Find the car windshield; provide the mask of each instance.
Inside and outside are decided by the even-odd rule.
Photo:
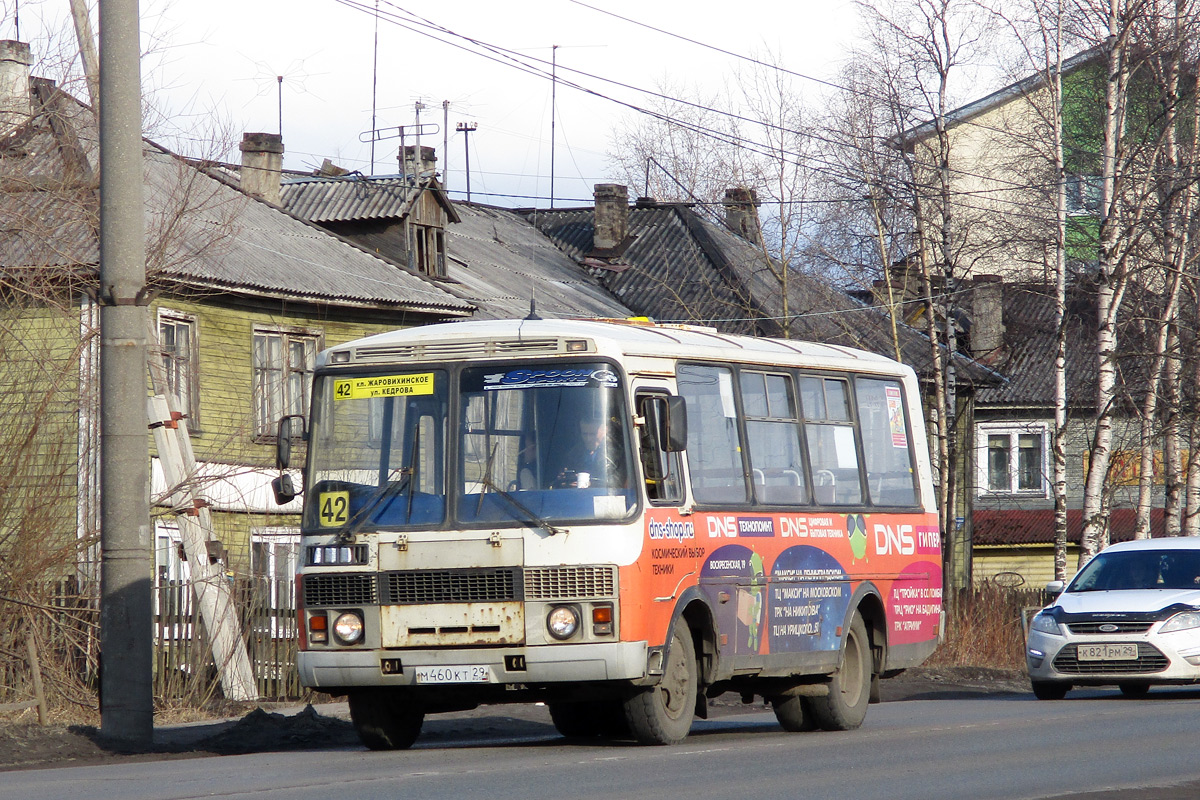
[[[1070,584],[1068,592],[1153,589],[1200,589],[1200,550],[1140,550],[1102,553],[1089,562]]]

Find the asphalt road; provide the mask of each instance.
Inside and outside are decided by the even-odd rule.
[[[622,742],[569,743],[544,724],[506,724],[501,708],[494,724],[474,727],[458,735],[432,732],[408,752],[376,753],[350,748],[17,771],[0,775],[0,798],[28,800],[137,800],[221,797],[260,800],[337,800],[366,799],[441,800],[557,798],[580,800],[623,798],[688,798],[694,800],[749,798],[967,800],[1039,798],[1121,790],[1096,797],[1153,800],[1200,797],[1200,761],[1194,754],[1200,727],[1200,690],[1159,688],[1143,699],[1127,700],[1114,690],[1076,690],[1065,701],[1035,701],[1030,694],[943,697],[884,703],[871,708],[864,728],[850,733],[782,733],[770,712],[756,712],[697,722],[689,739],[675,748],[645,748]]]

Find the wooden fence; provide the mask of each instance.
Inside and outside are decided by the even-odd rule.
[[[48,705],[69,704],[95,707],[99,683],[99,611],[95,597],[72,580],[31,588],[19,598],[0,596],[0,713],[36,705],[43,716]],[[162,580],[154,589],[154,674],[153,689],[157,706],[200,706],[222,695],[210,648],[188,583]],[[242,630],[253,667],[258,695],[265,700],[303,699],[308,694],[299,683],[296,667],[296,613],[289,598],[273,597],[266,579],[237,579],[233,585]],[[30,668],[31,660],[41,661],[37,668]],[[44,690],[37,685],[44,679]]]

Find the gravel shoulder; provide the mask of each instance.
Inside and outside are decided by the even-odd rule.
[[[239,715],[217,720],[171,725],[155,725],[154,746],[135,752],[124,751],[103,741],[92,726],[40,726],[28,723],[0,723],[0,771],[95,764],[121,760],[144,760],[358,746],[345,702],[331,702],[312,706],[284,705],[247,706]],[[1020,671],[958,667],[913,669],[882,683],[881,695],[884,702],[926,699],[961,699],[985,695],[1028,693],[1028,680]],[[470,711],[428,716],[420,741],[428,743],[455,737],[503,734],[507,736],[542,735],[554,731],[545,707],[534,705],[484,706]],[[766,710],[763,703],[742,704],[735,694],[726,694],[710,702],[710,714],[715,717]]]

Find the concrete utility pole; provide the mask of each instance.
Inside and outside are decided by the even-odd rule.
[[[139,20],[138,0],[105,0],[99,4],[100,50],[100,302],[101,450],[101,736],[110,740],[136,746],[149,745],[153,740],[152,557],[149,509],[149,455],[145,415],[147,369],[143,163],[141,127]]]

